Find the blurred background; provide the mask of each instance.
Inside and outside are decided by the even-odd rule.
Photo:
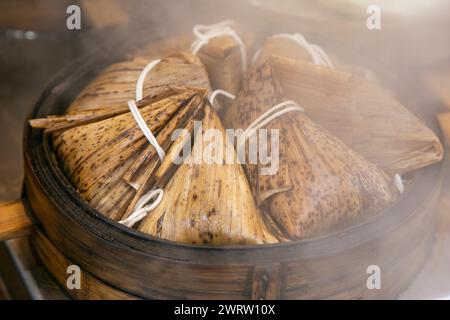
[[[138,44],[142,35],[150,35],[154,39],[174,34],[189,33],[194,24],[215,22],[225,19],[233,19],[260,31],[261,35],[283,32],[300,32],[342,60],[366,67],[373,71],[384,73],[384,85],[402,96],[402,101],[439,133],[448,149],[450,134],[450,0],[321,0],[313,1],[291,0],[167,0],[88,0],[84,1],[48,0],[1,0],[0,5],[0,201],[12,201],[20,196],[22,181],[22,132],[26,117],[48,83],[61,69],[106,46],[114,48],[130,38]],[[23,238],[9,241],[0,245],[0,298],[66,298],[61,290],[35,258],[27,240]],[[447,181],[442,192],[435,248],[430,254],[429,262],[401,298],[427,298],[450,299],[450,189]],[[74,4],[81,8],[81,30],[68,30],[66,23],[68,6]],[[366,23],[368,16],[367,7],[376,4],[381,10],[381,30],[368,30]],[[261,19],[271,12],[273,20]]]

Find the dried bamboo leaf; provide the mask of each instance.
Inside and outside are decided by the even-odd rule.
[[[304,238],[327,230],[342,222],[380,211],[391,205],[400,196],[392,178],[381,169],[365,159],[323,128],[313,123],[305,113],[294,112],[284,115],[271,122],[271,126],[280,128],[280,159],[285,160],[288,166],[290,186],[288,190],[279,188],[277,175],[261,177],[254,177],[250,180],[257,199],[263,200],[270,216],[287,236],[295,239]],[[226,123],[235,128],[246,128],[260,115],[275,105],[286,100],[271,65],[267,63],[252,70],[244,81],[242,90],[226,115]],[[262,197],[258,193],[267,193],[273,191],[270,196]],[[284,170],[277,173],[282,175],[287,174]],[[264,183],[265,187],[261,188],[260,183]]]
[[[213,88],[225,90],[233,94],[237,93],[242,76],[242,62],[238,43],[231,37],[226,35],[212,39],[200,49],[198,55],[204,65],[210,76],[211,83]],[[148,59],[157,59],[161,51],[167,54],[176,51],[191,51],[191,45],[196,38],[192,35],[185,35],[167,39],[163,41],[152,43],[143,49],[139,50],[137,54]],[[247,53],[252,51],[255,39],[254,35],[237,24],[233,24],[233,28],[241,39],[245,46]],[[228,100],[222,100],[219,96],[218,100],[222,103],[228,104]],[[247,61],[251,56],[247,54]]]
[[[107,119],[129,112],[129,108],[124,103],[123,105],[109,108],[74,110],[66,114],[59,116],[55,116],[51,115],[45,118],[31,119],[28,123],[34,128],[45,129],[45,133],[58,134],[66,130],[79,126],[101,121]],[[174,87],[168,86],[160,88],[136,103],[137,107],[141,108],[159,101],[178,93],[184,92],[188,89],[198,93],[201,97],[206,94],[206,90],[202,88],[192,87]]]
[[[243,74],[242,65],[242,60],[239,48],[239,46],[234,39],[228,36],[223,36],[211,39],[209,43],[200,50],[198,55],[205,66],[210,76],[211,84],[214,89],[221,89],[236,95],[239,89]],[[244,44],[247,52],[251,52],[254,44],[254,37],[251,33],[239,31],[238,27],[238,33]],[[222,104],[228,105],[229,101],[227,100],[220,100]],[[247,54],[247,65],[249,62],[249,54]]]
[[[166,156],[166,160],[161,163],[161,165],[155,173],[155,183],[159,185],[165,185],[167,181],[164,181],[164,178],[169,179],[171,170],[174,170],[175,165],[172,160],[178,155],[182,154],[183,148],[186,144],[191,144],[190,137],[192,137],[194,133],[194,117],[192,117],[186,125],[184,129],[180,134],[176,140],[175,140]],[[185,158],[189,155],[184,155]]]
[[[135,158],[131,157],[123,162],[121,166],[109,174],[101,186],[96,186],[90,189],[92,196],[86,192],[83,195],[85,199],[90,199],[89,204],[104,215],[114,220],[120,220],[124,213],[128,205],[135,193],[135,190],[120,177],[126,169]]]
[[[120,174],[123,163],[140,151],[148,143],[141,130],[135,123],[130,112],[115,117],[66,130],[54,139],[55,151],[71,183],[85,196],[90,196],[85,200],[90,201],[96,194],[91,190],[101,190],[109,181],[109,175]],[[185,107],[198,93],[189,90],[184,93],[178,94],[141,108],[141,114],[153,132],[158,133],[165,126],[178,110]]]
[[[136,190],[135,195],[129,204],[122,218],[126,220],[133,211],[135,206],[140,198],[153,187],[156,182],[157,176],[157,170],[159,171],[161,167],[165,165],[171,157],[172,152],[177,149],[178,138],[172,142],[172,134],[176,129],[189,128],[189,124],[196,113],[203,105],[202,100],[204,97],[195,96],[186,107],[180,110],[158,134],[156,138],[159,143],[166,153],[165,161],[160,162],[152,145],[150,149],[147,146],[144,151],[137,158],[122,177],[128,184]]]
[[[154,147],[145,140],[144,145],[129,158],[123,161],[124,167],[122,171],[122,163],[115,169],[102,176],[101,184],[92,184],[91,188],[96,197],[89,202],[92,206],[112,219],[117,220],[121,220],[127,218],[132,212],[139,198],[149,190],[152,186],[154,172],[160,164],[160,160],[156,153]],[[171,146],[170,135],[177,128],[182,127],[186,117],[195,113],[195,110],[201,106],[204,96],[199,96],[195,95],[186,104],[175,113],[161,130],[156,135],[157,140],[165,152],[169,152]],[[89,200],[87,192],[84,192],[85,198]],[[111,177],[108,181],[107,177]]]
[[[201,107],[203,97],[194,96],[185,107],[181,108],[160,131],[157,135],[156,138],[159,144],[165,151],[168,150],[171,143],[171,134],[177,129],[183,128],[188,121],[195,113],[197,109]],[[142,183],[139,178],[142,171],[148,171],[145,167],[146,160],[150,160],[156,156],[156,151],[153,146],[147,145],[144,152],[141,153],[138,158],[129,169],[128,169],[123,178],[132,186],[138,186]]]
[[[123,107],[124,102],[135,99],[136,85],[138,79],[142,71],[151,60],[141,56],[132,58],[132,60],[115,63],[99,74],[78,96],[68,109],[69,112],[90,109],[118,108]],[[175,87],[178,86],[184,87],[188,86],[202,88],[210,92],[210,86],[207,73],[199,58],[187,52],[179,52],[162,59],[160,63],[156,65],[146,77],[143,88],[143,96],[155,95],[154,94],[169,86]]]
[[[162,60],[148,75],[144,84],[144,96],[148,95],[162,86],[191,86],[203,88],[210,90],[210,86],[206,72],[203,66],[205,63],[215,88],[220,88],[233,93],[237,91],[242,74],[241,59],[238,46],[232,38],[225,36],[213,39],[200,50],[199,56],[203,63],[195,56],[185,52],[177,52],[181,50],[190,51],[190,45],[194,39],[192,36],[183,36],[152,44],[124,61],[113,64],[98,75],[78,96],[68,109],[70,111],[88,109],[99,109],[121,107],[123,102],[135,98],[135,90],[136,82],[141,72],[150,61],[172,53],[167,58]],[[254,37],[248,33],[243,34],[243,40],[248,50],[250,50]]]
[[[242,87],[235,101],[230,108],[225,117],[224,121],[226,128],[235,128],[245,130],[258,116],[263,114],[267,109],[279,103],[278,98],[283,95],[275,77],[273,77],[273,72],[269,65],[265,63],[264,67],[254,68],[248,73],[246,78],[243,80]],[[289,165],[286,161],[286,152],[287,148],[285,139],[280,139],[279,144],[279,157],[280,161],[278,165],[278,174],[270,176],[261,176],[259,173],[259,165],[252,164],[247,161],[246,168],[247,175],[250,181],[256,200],[260,204],[267,198],[276,193],[285,191],[291,189],[291,179]],[[278,129],[283,127],[284,118],[279,118],[268,124],[265,128],[269,131],[272,129]],[[247,157],[248,159],[248,151],[246,148]]]
[[[276,37],[270,37],[265,40],[257,58],[255,62],[256,65],[260,65],[264,63],[273,56],[279,56],[295,60],[313,63],[313,59],[310,53],[303,47],[291,39]],[[334,67],[338,70],[354,74],[375,82],[377,81],[377,79],[373,72],[362,66],[344,64],[331,54],[328,53],[327,55]]]
[[[272,55],[270,62],[287,98],[297,101],[303,107],[310,118],[327,129],[350,147],[372,162],[380,166],[389,173],[405,173],[432,164],[441,160],[443,156],[443,149],[439,140],[432,130],[401,104],[386,90],[360,77],[342,72],[333,71],[300,61]]]
[[[198,244],[231,244],[270,243],[278,241],[267,229],[254,202],[249,186],[241,166],[237,164],[210,164],[203,162],[196,164],[192,160],[196,157],[202,157],[202,150],[196,140],[192,152],[187,159],[190,163],[184,163],[180,165],[164,188],[165,192],[164,198],[157,208],[146,217],[139,226],[139,230],[168,240]],[[227,137],[218,117],[210,107],[206,106],[202,124],[203,130],[218,129],[222,133],[222,137]],[[201,131],[196,134],[196,139],[202,139]]]

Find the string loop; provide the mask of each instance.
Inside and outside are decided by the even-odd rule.
[[[161,146],[159,144],[157,140],[143,118],[134,100],[130,100],[129,102],[128,100],[128,106],[131,113],[132,114],[135,121],[143,133],[144,135],[150,143],[150,144],[154,146],[159,157],[161,161],[163,161],[165,157],[165,153]]]
[[[214,107],[214,102],[217,96],[221,95],[226,97],[232,100],[234,100],[236,96],[227,91],[219,89],[216,90],[215,90],[210,94],[209,99],[210,104]]]
[[[157,59],[152,61],[151,61],[141,72],[136,85],[136,101],[138,101],[142,100],[143,96],[143,88],[146,76],[156,65],[160,63],[161,59]]]
[[[163,189],[156,189],[149,192],[140,198],[136,205],[132,214],[127,218],[118,222],[122,224],[131,227],[139,221],[146,217],[150,211],[157,207],[162,200],[164,193]],[[151,204],[147,203],[151,202]]]

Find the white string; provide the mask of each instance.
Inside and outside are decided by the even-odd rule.
[[[143,88],[145,79],[147,75],[156,65],[160,63],[161,59],[157,59],[150,62],[142,71],[138,79],[136,86],[136,101],[138,101],[142,100],[143,96]]]
[[[157,189],[149,192],[139,199],[131,215],[125,219],[118,222],[131,228],[136,223],[142,219],[161,202],[164,192],[162,189]],[[165,153],[143,118],[134,100],[129,100],[128,105],[129,109],[134,119],[146,138],[155,149],[161,161],[163,161],[165,157]],[[150,62],[142,71],[139,76],[136,86],[136,101],[142,100],[143,96],[143,88],[146,76],[161,60],[157,59]],[[154,199],[157,196],[156,200],[152,202],[153,203],[145,207],[145,204]]]
[[[240,50],[241,57],[242,69],[245,72],[247,69],[247,55],[245,46],[243,42],[234,29],[230,28],[234,21],[226,20],[219,23],[210,25],[198,25],[194,26],[193,31],[194,35],[196,36],[196,40],[191,44],[191,50],[193,54],[197,54],[204,45],[208,44],[211,39],[221,36],[229,36],[233,38],[238,45]]]
[[[158,206],[162,199],[165,192],[161,189],[155,189],[142,196],[136,204],[133,213],[127,218],[123,220],[119,221],[119,223],[123,224],[129,227],[131,227],[136,223],[146,217],[148,213]],[[149,201],[154,200],[152,203],[146,206]]]
[[[143,133],[150,143],[152,145],[153,145],[161,161],[165,158],[165,153],[150,129],[147,125],[140,112],[136,105],[136,102],[133,100],[128,101],[128,106],[136,122]],[[150,62],[142,71],[139,76],[136,86],[136,101],[142,100],[143,96],[143,88],[146,76],[161,60],[157,59]]]
[[[217,89],[210,94],[209,99],[210,104],[214,107],[214,102],[216,98],[218,95],[222,95],[228,98],[234,100],[236,96],[224,90],[218,89]]]
[[[128,100],[128,105],[129,109],[133,116],[137,124],[143,133],[150,143],[151,144],[155,147],[157,153],[161,161],[163,161],[165,156],[165,152],[164,151],[159,144],[140,113],[138,109],[134,100],[130,100],[129,102]]]
[[[289,100],[278,104],[271,108],[265,112],[255,120],[253,121],[239,138],[237,147],[238,153],[242,147],[246,140],[248,138],[252,135],[258,130],[266,125],[275,119],[289,112],[294,112],[292,111],[300,112],[304,112],[304,109],[296,104],[293,100]]]
[[[309,43],[300,33],[290,34],[284,33],[280,33],[282,34],[277,34],[272,36],[271,38],[282,38],[291,40],[295,42],[302,47],[309,53],[313,60],[314,64],[320,65],[334,69],[334,67],[330,59],[323,49],[317,45]],[[255,54],[252,59],[252,64],[254,64],[258,58],[261,52],[260,48]]]
[[[402,177],[398,174],[397,173],[394,177],[394,182],[400,193],[401,194],[403,194],[404,190],[404,185]]]

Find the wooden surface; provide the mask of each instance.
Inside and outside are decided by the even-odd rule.
[[[21,201],[15,202],[0,202],[0,241],[17,237],[22,236],[28,233],[32,226],[32,222],[27,215],[24,207]]]

